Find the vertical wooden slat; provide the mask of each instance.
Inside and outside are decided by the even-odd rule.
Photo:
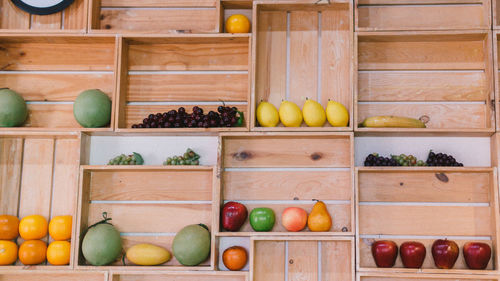
[[[321,23],[321,78],[321,104],[326,107],[329,98],[335,101],[342,103],[350,111],[351,95],[350,70],[351,61],[350,50],[350,38],[351,34],[350,29],[349,15],[342,9],[328,10],[322,12]]]
[[[63,24],[62,28],[66,30],[84,30],[86,27],[87,13],[85,13],[86,9],[85,0],[75,0],[68,8],[63,11],[63,20],[64,24]]]
[[[281,101],[285,99],[286,93],[286,75],[287,45],[286,41],[287,31],[287,13],[284,11],[263,12],[258,13],[257,52],[257,60],[256,83],[255,89],[256,93],[256,104],[258,105],[262,99],[279,107]]]
[[[283,241],[255,241],[254,273],[254,281],[258,281],[283,280],[285,279],[285,242]]]
[[[62,16],[62,12],[61,12],[49,15],[32,15],[32,20],[31,29],[39,29],[44,30],[59,29],[61,28]]]
[[[314,11],[292,11],[290,14],[290,43],[289,84],[289,100],[295,103],[301,108],[306,98],[317,100],[318,72],[318,12]]]
[[[288,277],[288,281],[305,281],[318,280],[318,241],[288,241],[288,260],[289,264]]]
[[[23,138],[10,139],[6,138],[4,139],[0,139],[0,214],[5,214],[17,216],[19,197],[19,192],[22,169],[21,165],[23,152]]]
[[[321,277],[322,275],[321,281],[338,281],[351,280],[352,276],[352,269],[351,258],[349,258],[351,255],[351,244],[346,241],[322,241],[321,249],[322,263],[321,270],[322,268]]]

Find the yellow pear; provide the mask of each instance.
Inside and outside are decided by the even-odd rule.
[[[317,201],[314,206],[310,214],[309,214],[307,223],[310,231],[317,232],[325,232],[330,230],[332,225],[332,220],[330,215],[324,202],[320,201]]]
[[[302,113],[300,109],[295,103],[288,101],[283,101],[280,106],[279,111],[279,115],[280,119],[284,126],[289,127],[299,127],[302,123],[303,118]]]
[[[338,102],[333,101],[329,101],[327,105],[326,111],[326,115],[329,123],[334,127],[345,127],[348,125],[349,121],[349,113],[345,106]]]
[[[311,127],[322,127],[324,124],[326,120],[326,115],[324,110],[320,103],[310,99],[309,100],[308,98],[304,104],[302,112],[303,112],[303,117],[306,124]]]
[[[256,116],[257,120],[262,127],[274,127],[278,125],[279,121],[279,115],[278,111],[273,104],[269,103],[270,102],[261,101],[257,108],[256,112]]]

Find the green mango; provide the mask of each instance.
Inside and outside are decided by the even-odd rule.
[[[106,223],[100,223],[89,228],[82,242],[82,252],[84,257],[87,261],[89,263],[96,266],[100,266],[107,265],[117,260],[122,255],[122,242],[120,234],[113,225]]]
[[[76,99],[73,106],[73,110],[74,116],[77,122],[82,126],[86,128],[94,128],[103,127],[109,124],[111,119],[111,111],[112,103],[110,99],[106,94],[101,91],[96,89],[88,90],[81,93]]]
[[[13,91],[7,88],[2,88],[4,89],[0,89],[0,127],[14,127],[21,126],[26,120],[28,116],[28,111],[26,103],[20,95]]]
[[[185,227],[177,233],[174,239],[172,247],[174,255],[179,262],[183,265],[190,266],[194,266],[198,265],[204,261],[209,257],[211,246],[211,240],[210,233],[205,225],[199,224],[201,225],[189,225]]]

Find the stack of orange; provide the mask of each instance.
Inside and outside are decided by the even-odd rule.
[[[18,247],[16,243],[12,241],[18,237],[19,233],[19,220],[17,217],[8,215],[1,215],[0,218],[0,265],[8,265],[12,264],[17,261],[18,251]]]

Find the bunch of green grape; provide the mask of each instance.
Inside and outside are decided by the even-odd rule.
[[[192,150],[192,149],[188,148],[185,153],[181,156],[175,156],[167,158],[163,165],[199,165],[199,163],[200,155],[199,155]]]
[[[422,160],[417,160],[417,158],[415,156],[411,155],[399,154],[401,155],[391,155],[391,158],[397,161],[398,166],[426,166],[426,163]]]
[[[122,154],[118,156],[115,157],[108,162],[108,165],[143,165],[144,161],[142,157],[139,153],[133,152],[133,154],[129,155]]]

